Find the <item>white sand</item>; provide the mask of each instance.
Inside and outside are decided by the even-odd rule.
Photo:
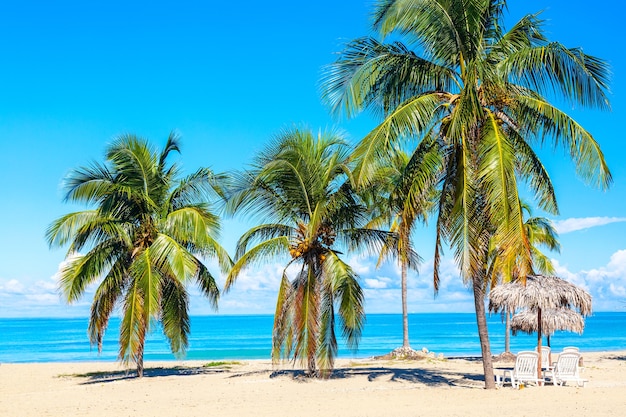
[[[585,388],[544,386],[518,390],[507,387],[496,390],[483,390],[481,362],[463,360],[379,361],[374,360],[338,361],[334,377],[328,381],[302,378],[301,373],[287,365],[274,373],[270,361],[246,361],[226,367],[202,367],[207,361],[146,363],[146,376],[142,379],[126,376],[118,363],[82,363],[0,364],[0,416],[326,416],[563,416],[609,416],[618,417],[626,415],[626,351],[620,352],[583,353],[585,368],[584,377],[589,380]]]

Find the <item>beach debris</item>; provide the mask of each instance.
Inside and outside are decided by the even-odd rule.
[[[444,355],[441,353],[438,355],[424,347],[420,350],[415,350],[409,347],[400,347],[395,349],[386,355],[376,356],[372,359],[381,360],[420,360],[428,358],[429,359],[434,359],[445,360]]]
[[[515,362],[516,358],[516,355],[510,352],[502,352],[501,354],[493,356],[492,361],[497,362]]]

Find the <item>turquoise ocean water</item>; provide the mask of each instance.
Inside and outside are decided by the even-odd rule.
[[[90,347],[86,332],[88,319],[84,318],[62,319],[15,319],[0,319],[0,362],[62,362],[85,361],[113,361],[117,359],[119,320],[113,317],[105,336],[102,354]],[[269,315],[241,316],[226,316],[216,315],[192,317],[190,341],[186,359],[201,360],[240,359],[266,359],[270,357],[273,317]],[[443,314],[410,314],[410,335],[412,348],[419,349],[425,347],[438,354],[442,353],[446,356],[480,356],[480,349],[475,318],[473,313]],[[586,319],[586,326],[583,335],[566,332],[558,332],[550,339],[553,350],[558,351],[565,346],[576,345],[583,351],[626,350],[626,312],[597,313]],[[367,318],[359,349],[355,354],[340,343],[339,358],[357,358],[385,354],[402,344],[401,315],[389,314],[369,314]],[[174,360],[166,340],[157,328],[146,341],[145,360]],[[488,318],[492,353],[497,354],[504,350],[504,328],[499,315],[493,315]],[[515,352],[534,348],[536,340],[536,335],[519,334],[511,338],[511,350]]]

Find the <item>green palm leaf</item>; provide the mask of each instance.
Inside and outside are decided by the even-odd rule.
[[[332,288],[339,305],[338,312],[340,319],[342,333],[346,340],[347,346],[356,352],[365,320],[364,305],[364,298],[362,290],[352,269],[344,262],[334,252],[330,252],[323,266],[325,271],[325,275],[330,282],[328,283]]]
[[[102,343],[106,328],[107,328],[110,316],[123,293],[123,288],[125,287],[126,271],[126,264],[122,261],[118,261],[113,266],[107,275],[102,281],[98,287],[94,295],[94,301],[91,307],[91,312],[88,330],[89,338],[92,345],[96,344],[100,353],[102,350]]]
[[[248,250],[235,262],[228,275],[224,287],[224,291],[228,291],[234,283],[236,279],[243,269],[266,261],[269,257],[273,257],[277,255],[284,255],[288,253],[289,241],[287,237],[283,236],[279,236],[274,238],[266,240],[253,247]]]
[[[143,349],[148,325],[147,318],[144,312],[144,299],[138,281],[134,280],[126,295],[124,303],[124,313],[120,327],[120,341],[119,358],[125,365],[130,362],[141,363],[143,356]]]
[[[367,185],[375,175],[375,160],[387,158],[402,137],[408,137],[419,134],[428,128],[432,122],[431,117],[444,102],[452,96],[438,93],[432,93],[417,97],[402,104],[386,117],[384,122],[379,125],[358,144],[352,156],[359,161],[354,174],[356,183],[360,186]]]
[[[525,48],[511,54],[501,64],[504,71],[511,76],[514,82],[519,82],[540,93],[549,93],[558,92],[561,96],[575,104],[579,103],[586,107],[595,107],[607,109],[610,107],[606,93],[609,83],[609,72],[607,64],[595,57],[584,54],[580,48],[568,49],[558,42],[553,42],[546,45]]]
[[[189,303],[187,291],[182,283],[175,279],[166,278],[162,287],[161,320],[164,333],[170,342],[171,351],[176,353],[180,358],[184,355],[188,345],[188,336],[190,332]]]

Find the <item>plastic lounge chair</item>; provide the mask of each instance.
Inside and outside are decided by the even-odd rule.
[[[538,385],[543,382],[543,378],[537,378],[537,368],[538,356],[537,352],[531,351],[523,351],[518,353],[514,368],[511,370],[504,370],[502,375],[496,375],[496,383],[500,388],[505,384],[507,379],[509,379],[513,388],[519,388],[520,384],[526,382],[533,382]]]
[[[579,348],[574,346],[563,347],[563,352],[571,352],[580,353]],[[584,371],[583,360],[582,355],[579,360],[578,369],[579,373]],[[556,363],[552,364],[555,365]]]
[[[580,354],[572,351],[566,351],[560,354],[553,373],[553,378],[554,384],[560,386],[564,385],[568,382],[575,382],[579,387],[584,387],[587,380],[580,377],[579,366]]]

